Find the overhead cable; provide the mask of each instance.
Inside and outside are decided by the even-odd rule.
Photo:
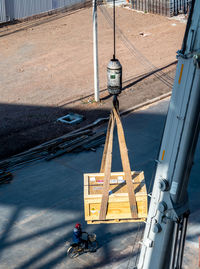
[[[152,64],[141,52],[136,49],[136,48],[125,35],[121,29],[116,25],[116,30],[119,36],[125,45],[133,56],[146,67],[146,70],[148,67],[148,70],[152,71],[157,69],[157,67]],[[172,78],[165,73],[161,71],[160,70],[160,75],[155,73],[154,75],[166,85],[171,88],[173,85],[173,78]],[[113,23],[112,19],[110,15],[106,9],[103,5],[99,5],[99,8],[105,18],[111,27],[113,27]]]

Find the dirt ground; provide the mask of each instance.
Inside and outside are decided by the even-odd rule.
[[[111,107],[111,100],[106,91],[102,91],[100,96],[102,100],[99,104],[93,102],[93,87],[93,53],[92,22],[92,8],[86,8],[69,13],[63,13],[0,28],[0,110],[1,118],[0,141],[0,160],[10,156],[87,124],[99,117],[108,115]],[[176,60],[176,52],[181,46],[186,24],[176,20],[156,15],[137,12],[126,7],[116,7],[117,26],[122,30],[117,35],[117,56],[123,67],[123,79],[125,88],[120,98],[121,109],[127,108],[171,90],[175,71],[175,64],[170,66],[145,79],[137,81],[141,75],[147,73],[156,67],[164,67]],[[98,8],[99,58],[99,68],[100,90],[106,89],[106,67],[113,53],[112,28],[103,14],[113,14],[110,6]],[[74,111],[85,116],[85,121],[75,126],[67,126],[56,121],[58,117],[63,116],[72,111]]]

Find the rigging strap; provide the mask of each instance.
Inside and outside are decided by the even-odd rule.
[[[117,129],[118,139],[123,170],[125,179],[127,186],[131,214],[132,218],[138,218],[138,215],[135,194],[134,189],[134,185],[132,181],[132,177],[129,159],[128,156],[128,152],[125,139],[122,123],[120,118],[119,109],[119,104],[116,94],[113,99],[113,108],[110,115],[107,132],[105,145],[102,160],[100,172],[104,174],[104,179],[102,195],[100,211],[99,220],[103,220],[106,219],[107,207],[108,207],[109,193],[110,181],[111,173],[112,159],[113,139],[113,135],[115,123],[116,123]]]

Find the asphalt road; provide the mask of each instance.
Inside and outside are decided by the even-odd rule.
[[[99,172],[103,147],[99,147],[96,152],[84,152],[65,155],[49,162],[42,161],[26,166],[15,171],[13,181],[9,184],[0,186],[0,269],[20,269],[27,268],[42,269],[56,268],[60,269],[65,268],[75,269],[82,268],[133,268],[138,258],[139,242],[142,238],[143,224],[133,223],[115,224],[87,225],[84,220],[83,191],[83,173]],[[145,175],[148,190],[150,191],[150,185],[153,172],[155,168],[155,160],[157,155],[168,106],[168,99],[143,110],[138,111],[123,118],[131,166],[133,170],[143,170]],[[200,187],[198,183],[200,168],[198,164],[200,157],[200,142],[198,144],[194,165],[192,170],[189,190],[191,210],[192,214],[190,219],[184,258],[184,268],[191,268],[191,259],[194,264],[193,269],[198,263],[198,242],[200,218],[199,209],[199,199]],[[67,258],[65,243],[69,244],[72,237],[72,230],[76,222],[82,223],[85,231],[96,233],[99,244],[98,252],[84,254],[73,260]],[[117,144],[114,142],[113,165],[113,171],[122,171]]]

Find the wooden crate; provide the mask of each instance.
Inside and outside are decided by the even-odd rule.
[[[115,172],[111,173],[108,206],[106,220],[99,220],[99,214],[102,195],[103,184],[104,180],[104,173],[96,173],[84,174],[84,199],[85,215],[85,219],[88,224],[108,223],[131,222],[135,222],[144,221],[147,216],[147,195],[145,181],[143,172],[138,172],[132,171],[132,180],[134,185],[138,214],[138,218],[134,220],[131,216],[129,200],[127,190],[127,186],[124,179],[124,172]]]

